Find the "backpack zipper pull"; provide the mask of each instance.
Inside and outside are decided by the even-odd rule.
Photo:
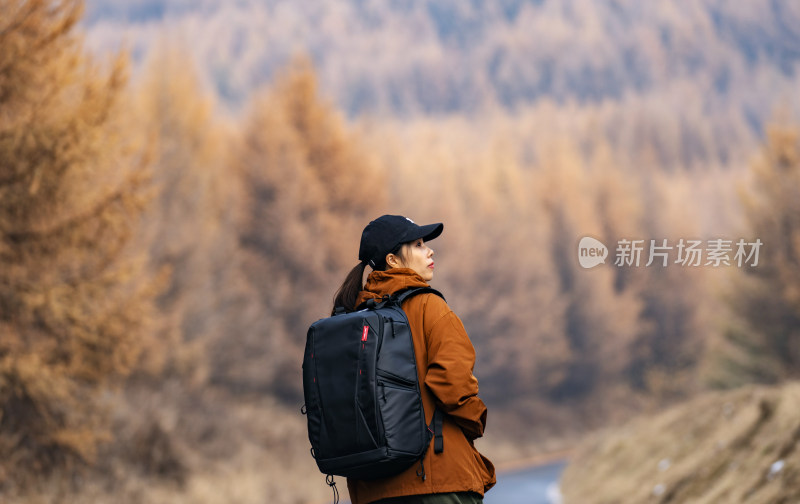
[[[424,454],[423,456],[420,460],[420,468],[421,469],[416,472],[417,476],[421,478],[423,482],[424,481],[426,480],[426,476],[423,459],[424,461]]]

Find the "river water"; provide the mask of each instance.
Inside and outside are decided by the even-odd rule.
[[[518,469],[511,471],[500,471],[497,475],[497,484],[485,494],[484,504],[561,504],[561,499],[558,487],[558,481],[567,462],[561,461],[543,465]]]

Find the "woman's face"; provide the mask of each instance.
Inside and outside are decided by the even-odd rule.
[[[387,255],[387,263],[391,268],[402,267],[411,269],[421,276],[427,282],[432,281],[434,270],[434,262],[433,258],[434,252],[421,238],[417,240],[403,245],[398,255],[392,254]]]

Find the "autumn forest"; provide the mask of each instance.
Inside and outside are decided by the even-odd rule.
[[[785,3],[676,2],[685,10],[609,1],[408,2],[406,6],[331,0],[293,10],[287,3],[155,1],[2,0],[0,4],[0,498],[5,502],[237,502],[310,503],[325,500],[328,490],[309,455],[302,406],[301,354],[309,324],[330,313],[333,293],[357,261],[359,234],[368,221],[384,213],[400,213],[420,222],[444,222],[444,232],[436,242],[436,286],[463,320],[477,353],[475,372],[491,417],[479,449],[501,463],[569,447],[586,432],[695,397],[699,392],[800,378],[800,30],[800,10]],[[577,244],[587,235],[608,246],[606,264],[582,268]],[[644,245],[641,263],[618,261],[621,245],[638,240]],[[757,258],[736,258],[737,241],[761,243]],[[706,254],[695,265],[677,260],[691,241]],[[711,247],[719,239],[730,247],[727,261],[711,261]],[[656,245],[669,256],[646,265]]]

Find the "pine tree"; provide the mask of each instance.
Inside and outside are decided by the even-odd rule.
[[[142,331],[148,318],[151,284],[141,279],[141,262],[128,245],[145,200],[147,157],[122,112],[127,64],[123,56],[116,57],[105,71],[87,56],[74,29],[84,9],[80,1],[11,0],[0,3],[0,265],[0,486],[25,483],[25,475],[38,474],[60,466],[74,466],[93,460],[98,442],[107,437],[100,394],[113,379],[128,372],[136,364]]]

